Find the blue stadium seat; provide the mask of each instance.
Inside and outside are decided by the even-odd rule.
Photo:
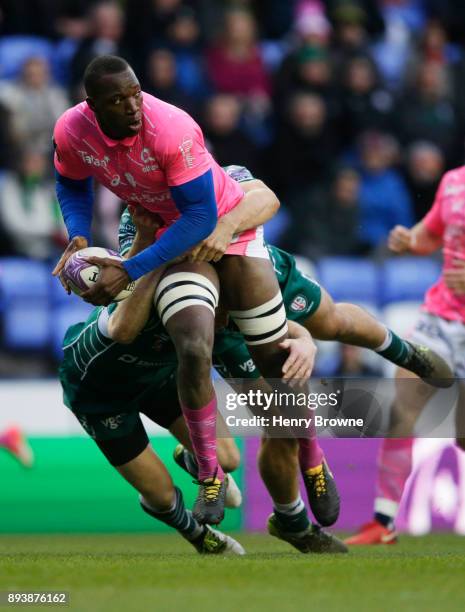
[[[48,298],[49,290],[49,269],[47,265],[42,262],[23,258],[10,257],[0,259],[0,295],[3,303],[7,305],[9,300],[30,298],[33,299],[44,300]]]
[[[63,357],[62,346],[63,339],[68,327],[79,322],[85,321],[92,310],[93,306],[79,299],[71,305],[61,304],[52,310],[52,318],[51,341],[53,356],[59,360]]]
[[[327,257],[320,260],[318,266],[318,278],[322,285],[332,296],[336,301],[346,301],[378,303],[378,270],[376,265],[371,261],[360,258],[340,257]]]
[[[48,299],[41,297],[32,299],[27,297],[8,300],[3,317],[3,344],[7,349],[16,350],[43,350],[47,348],[49,344],[50,334],[50,312]]]
[[[400,257],[390,259],[385,262],[381,269],[381,300],[383,304],[388,304],[392,302],[407,301],[422,301],[426,290],[439,278],[441,267],[438,261],[421,257]]]
[[[83,301],[80,297],[72,293],[68,295],[57,278],[50,276],[50,296],[52,307],[60,305],[77,307],[78,303],[82,303]]]
[[[13,36],[6,36],[0,39],[0,78],[7,79],[12,79],[18,76],[25,61],[31,57],[41,57],[51,63],[53,55],[53,46],[51,42],[43,38],[34,36],[17,35]]]

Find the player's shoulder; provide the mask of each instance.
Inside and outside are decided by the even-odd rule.
[[[463,187],[465,176],[465,164],[456,168],[451,169],[444,174],[440,184],[444,187],[451,187],[458,184]]]
[[[160,99],[155,97],[143,91],[143,109],[145,116],[157,126],[157,133],[168,127],[172,128],[177,126],[175,125],[190,123],[194,125],[197,125],[192,116],[182,109]]]
[[[85,125],[94,123],[92,117],[92,112],[85,101],[67,109],[58,119],[55,126],[55,135],[74,134],[81,130]]]

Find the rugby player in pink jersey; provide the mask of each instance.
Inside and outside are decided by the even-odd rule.
[[[462,380],[465,376],[465,165],[445,174],[439,186],[433,206],[427,215],[411,229],[397,225],[389,235],[389,248],[396,253],[411,253],[417,255],[428,255],[442,248],[443,258],[443,268],[441,277],[426,293],[425,300],[411,337],[414,342],[418,342],[443,357],[459,380],[459,399],[456,418],[458,447],[465,449],[464,426],[465,393]],[[436,391],[419,381],[414,386],[407,384],[399,385],[391,419],[391,437],[383,440],[378,459],[378,470],[373,520],[362,527],[358,533],[345,541],[350,545],[396,543],[395,519],[406,481],[411,471],[413,439],[413,429],[416,419]],[[410,372],[398,367],[395,377],[402,379],[416,377]]]
[[[214,334],[214,315],[220,282],[222,302],[245,337],[255,362],[265,376],[278,379],[287,354],[280,344],[288,337],[286,316],[278,283],[263,240],[262,228],[244,227],[238,219],[234,237],[223,258],[213,266],[205,262],[185,262],[162,269],[164,265],[185,254],[209,236],[227,212],[232,212],[245,195],[243,189],[220,168],[206,149],[201,129],[185,112],[142,92],[134,72],[122,58],[104,55],[92,61],[85,73],[86,101],[65,112],[57,122],[54,133],[58,197],[71,241],[53,272],[59,276],[70,254],[89,245],[92,216],[92,179],[96,179],[129,204],[140,206],[158,214],[163,224],[154,244],[124,262],[93,258],[88,260],[102,267],[97,284],[82,296],[93,304],[108,304],[120,290],[152,270],[159,269],[162,276],[156,294],[158,311],[176,347],[179,362],[178,377],[179,395],[199,466],[199,493],[193,513],[201,523],[218,524],[224,516],[224,477],[216,456],[216,400],[211,378],[212,349]],[[254,221],[257,226],[267,220],[265,216]]]

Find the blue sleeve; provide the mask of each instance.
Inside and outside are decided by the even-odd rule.
[[[93,181],[92,177],[80,180],[70,179],[61,175],[56,170],[56,193],[68,233],[70,240],[77,236],[84,236],[90,244],[91,229],[93,205]]]
[[[127,260],[123,264],[131,279],[135,280],[163,264],[172,260],[189,250],[210,235],[216,226],[217,218],[217,208],[212,171],[208,170],[205,174],[193,180],[178,186],[169,189],[181,216],[154,244],[135,256]]]

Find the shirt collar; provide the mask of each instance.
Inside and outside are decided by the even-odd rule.
[[[115,147],[118,145],[122,145],[128,147],[132,147],[135,143],[139,135],[138,133],[133,136],[129,136],[123,139],[117,140],[112,139],[106,135],[104,133],[100,127],[97,119],[95,117],[95,122],[99,133],[106,146],[111,147]]]

